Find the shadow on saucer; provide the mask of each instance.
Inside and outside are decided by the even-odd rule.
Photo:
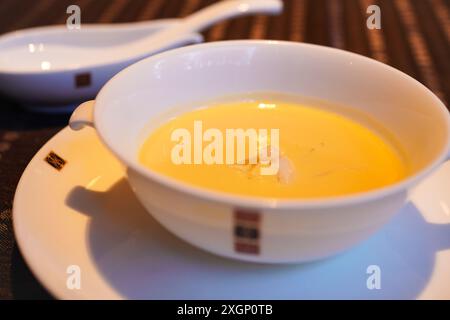
[[[140,299],[280,299],[415,299],[427,284],[434,268],[436,252],[450,247],[450,225],[439,225],[426,222],[416,207],[410,202],[384,228],[364,242],[337,256],[316,262],[294,265],[275,265],[248,263],[219,257],[196,248],[179,239],[167,231],[152,218],[139,203],[125,179],[121,179],[105,192],[90,191],[82,187],[75,187],[65,201],[70,207],[91,217],[87,233],[90,253],[104,278],[125,298]],[[381,289],[369,290],[367,286],[367,267],[377,265],[381,271]]]

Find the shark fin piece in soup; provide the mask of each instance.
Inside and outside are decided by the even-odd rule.
[[[345,195],[366,191],[392,184],[404,178],[408,173],[407,163],[400,149],[386,129],[369,117],[349,108],[325,107],[320,104],[305,104],[281,100],[238,99],[209,105],[179,114],[152,130],[142,145],[138,156],[141,164],[154,171],[192,185],[218,191],[246,196],[304,199]],[[245,135],[239,142],[238,133]]]

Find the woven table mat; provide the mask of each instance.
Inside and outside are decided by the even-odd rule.
[[[417,79],[437,94],[448,105],[450,98],[450,0],[285,0],[284,13],[278,16],[256,16],[240,18],[217,24],[204,33],[206,41],[237,39],[272,39],[298,41],[336,47],[368,56],[393,66]],[[25,298],[51,298],[30,272],[15,244],[12,226],[12,203],[15,189],[22,172],[32,157],[47,140],[67,124],[68,115],[44,115],[25,111],[13,101],[0,96],[0,299]],[[0,0],[0,34],[19,29],[36,26],[65,23],[67,18],[66,9],[71,3],[80,6],[82,23],[92,23],[125,22],[185,16],[215,1],[208,0],[14,0]],[[367,7],[373,3],[381,7],[382,30],[370,30],[366,27]]]

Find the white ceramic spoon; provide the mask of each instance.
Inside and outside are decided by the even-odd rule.
[[[70,30],[64,26],[34,28],[11,33],[0,37],[0,91],[5,94],[23,103],[48,106],[66,104],[93,98],[106,81],[125,67],[141,59],[162,51],[188,44],[201,42],[203,38],[198,32],[213,24],[228,18],[258,13],[277,14],[282,10],[282,0],[227,0],[216,3],[185,18],[149,22],[112,25],[82,25],[81,30]]]
[[[111,24],[83,24],[81,30],[71,31],[64,26],[50,26],[34,28],[10,33],[0,37],[0,92],[18,101],[24,106],[33,110],[49,112],[71,112],[77,101],[83,97],[94,97],[103,84],[116,73],[133,62],[132,60],[103,67],[81,68],[77,66],[81,59],[80,58],[68,60],[66,55],[56,52],[59,48],[70,49],[71,47],[78,48],[107,48],[113,45],[129,43],[151,35],[180,23],[179,19],[164,19],[146,22]],[[186,33],[178,42],[173,44],[173,48],[185,45],[202,42],[203,38],[199,33]],[[89,74],[87,85],[77,86],[77,81],[83,80],[83,74]],[[66,70],[47,69],[52,65],[59,64],[66,64]],[[33,70],[33,65],[43,66],[40,70]]]

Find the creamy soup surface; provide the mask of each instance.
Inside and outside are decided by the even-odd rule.
[[[154,171],[195,186],[238,195],[274,198],[292,198],[305,199],[343,195],[361,192],[392,184],[404,178],[408,173],[408,164],[397,144],[390,140],[392,136],[379,124],[369,117],[365,118],[359,112],[355,118],[349,108],[323,108],[319,105],[301,104],[288,101],[268,101],[264,99],[230,101],[199,108],[179,114],[153,129],[142,144],[138,155],[140,163]],[[279,129],[278,149],[279,157],[278,173],[269,175],[261,175],[261,163],[251,164],[249,146],[251,141],[247,139],[245,163],[221,164],[193,164],[176,164],[173,160],[173,148],[181,143],[188,143],[180,138],[174,141],[172,137],[174,130],[184,128],[191,134],[190,153],[192,159],[195,152],[194,138],[197,142],[203,138],[195,136],[194,123],[201,120],[203,134],[210,128],[218,129],[223,135],[223,154],[226,155],[226,130],[240,128],[245,129]],[[259,141],[258,150],[264,147],[270,156],[269,148],[274,145],[269,134],[264,141]],[[211,153],[212,148],[205,148],[214,140],[202,141],[202,150]],[[235,153],[238,144],[235,140],[234,149]],[[216,155],[217,149],[211,155]]]

